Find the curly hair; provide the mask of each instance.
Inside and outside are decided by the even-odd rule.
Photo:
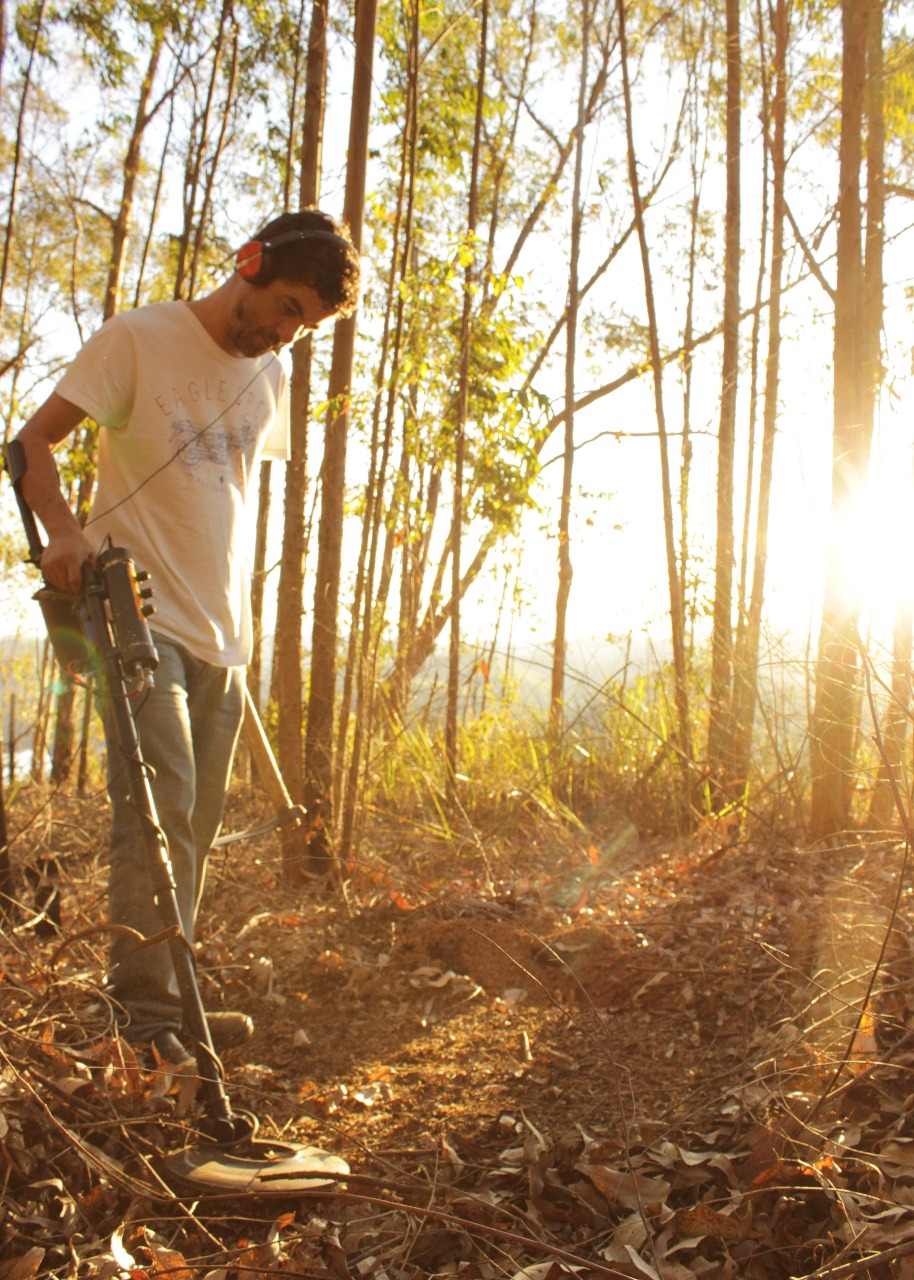
[[[284,213],[265,224],[254,238],[265,246],[262,265],[254,283],[261,287],[278,278],[307,285],[315,290],[323,302],[340,316],[349,316],[358,305],[361,273],[359,255],[353,244],[347,228],[316,207],[300,211]]]

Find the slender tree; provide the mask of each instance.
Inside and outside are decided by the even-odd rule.
[[[23,78],[13,150],[13,156],[2,254],[0,258],[0,321],[3,316],[7,283],[9,275],[10,257],[15,245],[15,225],[25,139],[25,125],[27,108],[39,46],[42,39],[47,0],[41,0],[35,15],[27,62]]]
[[[121,196],[117,211],[111,222],[111,250],[103,306],[103,319],[107,320],[116,313],[119,307],[127,244],[140,170],[142,146],[145,133],[161,103],[157,103],[154,111],[150,111],[149,102],[165,39],[164,25],[159,24],[151,30],[151,41],[147,65],[140,85],[133,125],[124,160]]]
[[[834,414],[830,537],[815,683],[815,701],[811,727],[810,765],[812,786],[810,824],[814,839],[832,835],[849,827],[854,764],[851,758],[857,702],[856,684],[858,672],[856,634],[859,611],[859,584],[848,581],[845,571],[846,526],[868,469],[871,434],[865,410],[864,275],[862,254],[860,185],[868,7],[866,0],[842,0],[841,117],[834,334]]]
[[[693,454],[692,421],[693,371],[691,348],[694,332],[702,187],[708,152],[707,134],[701,130],[702,101],[698,83],[697,51],[689,72],[690,91],[688,97],[689,143],[690,176],[692,189],[689,210],[689,234],[687,289],[683,343],[685,351],[682,363],[682,432],[679,475],[679,566],[680,586],[683,602],[687,599],[688,586],[687,579],[689,559],[689,509]],[[703,41],[697,40],[695,49],[700,49]]]
[[[5,68],[8,34],[8,11],[7,0],[0,0],[0,97],[2,97],[3,79]]]
[[[579,315],[579,266],[581,245],[583,172],[589,54],[592,14],[590,0],[583,0],[581,16],[581,63],[578,95],[568,277],[568,291],[566,307],[565,398],[564,438],[561,493],[558,526],[558,580],[556,597],[550,708],[552,730],[557,736],[561,731],[563,715],[567,611],[573,575],[571,552],[571,500],[574,457],[574,423],[575,369]]]
[[[684,613],[676,553],[668,439],[662,391],[663,361],[661,355],[652,275],[635,151],[633,115],[626,32],[625,0],[617,0],[620,55],[623,88],[629,184],[632,196],[639,243],[647,311],[655,410],[660,448],[661,481],[673,656],[678,742],[683,761],[691,761],[692,751],[684,638]]]
[[[312,657],[305,752],[305,791],[310,827],[312,868],[326,871],[329,852],[329,826],[332,819],[333,719],[337,667],[338,613],[342,551],[346,450],[357,318],[353,315],[336,323],[328,393],[329,406],[321,478],[321,500],[312,635]],[[344,217],[357,250],[361,249],[366,184],[372,83],[378,0],[360,0],[355,17],[355,58],[344,207]]]
[[[757,677],[767,565],[771,491],[780,381],[782,279],[784,262],[785,186],[786,163],[785,138],[787,91],[787,58],[790,12],[789,0],[777,0],[774,15],[773,88],[770,140],[765,136],[771,163],[772,185],[770,294],[768,308],[768,339],[765,378],[762,437],[756,512],[752,581],[745,624],[740,633],[740,641],[734,666],[732,737],[729,772],[734,788],[743,788],[750,771],[753,725],[758,696]]]
[[[212,44],[210,68],[202,107],[195,106],[185,162],[183,189],[183,226],[177,244],[177,260],[174,283],[174,298],[179,299],[185,297],[191,285],[188,279],[197,256],[199,243],[205,229],[197,207],[201,183],[206,182],[205,165],[213,112],[216,108],[216,98],[226,45],[237,32],[232,13],[232,0],[222,0],[214,39]],[[210,165],[208,186],[215,182],[215,165]]]
[[[883,49],[883,5],[877,0],[871,0],[868,11],[867,70],[865,100],[867,126],[866,145],[866,218],[864,303],[865,414],[871,432],[874,428],[884,373],[882,348],[885,226],[885,63]],[[886,709],[883,736],[886,758],[880,762],[868,817],[871,826],[884,828],[890,825],[895,811],[890,771],[903,778],[905,764],[912,692],[911,664],[914,599],[910,591],[902,590],[897,604],[894,625],[890,700]]]
[[[732,650],[732,597],[734,562],[734,470],[739,328],[741,62],[739,30],[740,10],[739,0],[726,0],[726,185],[722,381],[718,441],[716,553],[712,643],[708,762],[713,785],[719,786],[728,741]]]
[[[451,595],[454,602],[450,618],[449,663],[445,747],[449,787],[456,788],[457,758],[457,696],[460,678],[460,586],[465,494],[464,489],[464,466],[469,408],[472,314],[476,272],[478,205],[488,34],[489,0],[482,0],[477,70],[475,116],[470,174],[467,221],[467,253],[464,278],[460,332],[458,382],[454,431],[454,491],[451,530]]]
[[[293,802],[305,803],[303,740],[304,701],[302,683],[302,612],[306,544],[307,456],[313,345],[310,333],[305,335],[293,346],[290,415],[290,454],[285,473],[284,515],[273,662],[277,710],[277,761]],[[305,72],[305,96],[299,181],[299,204],[303,209],[318,204],[320,195],[327,70],[327,0],[313,0]],[[283,838],[284,871],[288,881],[299,877],[306,868],[306,852],[301,831],[288,831]]]
[[[196,291],[203,247],[212,212],[213,199],[219,178],[219,166],[224,152],[238,81],[239,55],[239,29],[237,23],[232,21],[229,28],[230,50],[229,65],[226,78],[225,98],[221,106],[218,131],[212,153],[206,161],[201,204],[191,247],[187,296],[192,298]],[[219,59],[214,58],[212,87],[220,68]],[[201,152],[206,141],[205,132],[201,132]],[[211,103],[207,101],[207,119]]]
[[[380,582],[375,586],[382,530],[391,523],[384,508],[402,370],[407,294],[414,247],[414,225],[420,112],[420,3],[410,0],[403,15],[408,26],[406,99],[399,179],[392,237],[392,252],[372,416],[369,471],[352,613],[353,619],[342,697],[337,750],[337,773],[342,781],[351,698],[356,695],[356,717],[348,763],[340,848],[340,859],[348,862],[357,841],[356,822],[359,793],[358,780],[364,757],[367,768],[374,716],[378,657],[383,617],[390,585],[391,556],[381,557]],[[387,399],[382,431],[382,400]]]
[[[736,662],[744,647],[750,585],[749,574],[752,539],[752,523],[757,475],[756,467],[757,433],[760,400],[759,385],[763,317],[766,313],[763,303],[767,279],[770,233],[770,160],[772,117],[772,79],[766,18],[762,11],[761,0],[756,0],[756,19],[759,60],[760,117],[763,137],[761,205],[758,238],[759,249],[749,355],[749,405],[745,471],[736,608],[737,623],[734,644],[734,691],[736,680]],[[735,732],[731,714],[731,734]],[[734,781],[731,774],[728,786]]]

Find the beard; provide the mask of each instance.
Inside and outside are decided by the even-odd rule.
[[[257,319],[243,301],[239,301],[232,312],[231,339],[235,347],[241,355],[247,358],[257,358],[282,347],[282,342],[278,333],[266,326],[257,324]]]

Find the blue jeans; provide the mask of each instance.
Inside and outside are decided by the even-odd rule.
[[[192,947],[195,916],[203,889],[207,856],[221,825],[231,766],[244,711],[244,669],[213,666],[196,658],[176,643],[155,635],[159,659],[153,690],[141,695],[136,720],[143,759],[152,769],[151,789],[160,826],[167,840],[184,934]],[[109,923],[126,925],[148,938],[162,931],[166,924],[155,904],[141,829],[133,806],[113,719],[105,713],[108,754],[108,789],[112,809],[109,882]],[[162,1029],[180,1030],[183,1021],[181,1001],[167,941],[139,950],[130,936],[112,934],[108,990],[121,1008],[125,1035],[133,1042],[145,1042]]]

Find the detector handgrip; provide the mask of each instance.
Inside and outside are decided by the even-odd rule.
[[[24,446],[19,439],[13,439],[6,444],[4,452],[6,468],[9,474],[25,531],[29,549],[29,561],[36,566],[40,566],[40,562],[44,547],[40,537],[36,519],[21,490],[21,481],[26,472],[27,466]]]

